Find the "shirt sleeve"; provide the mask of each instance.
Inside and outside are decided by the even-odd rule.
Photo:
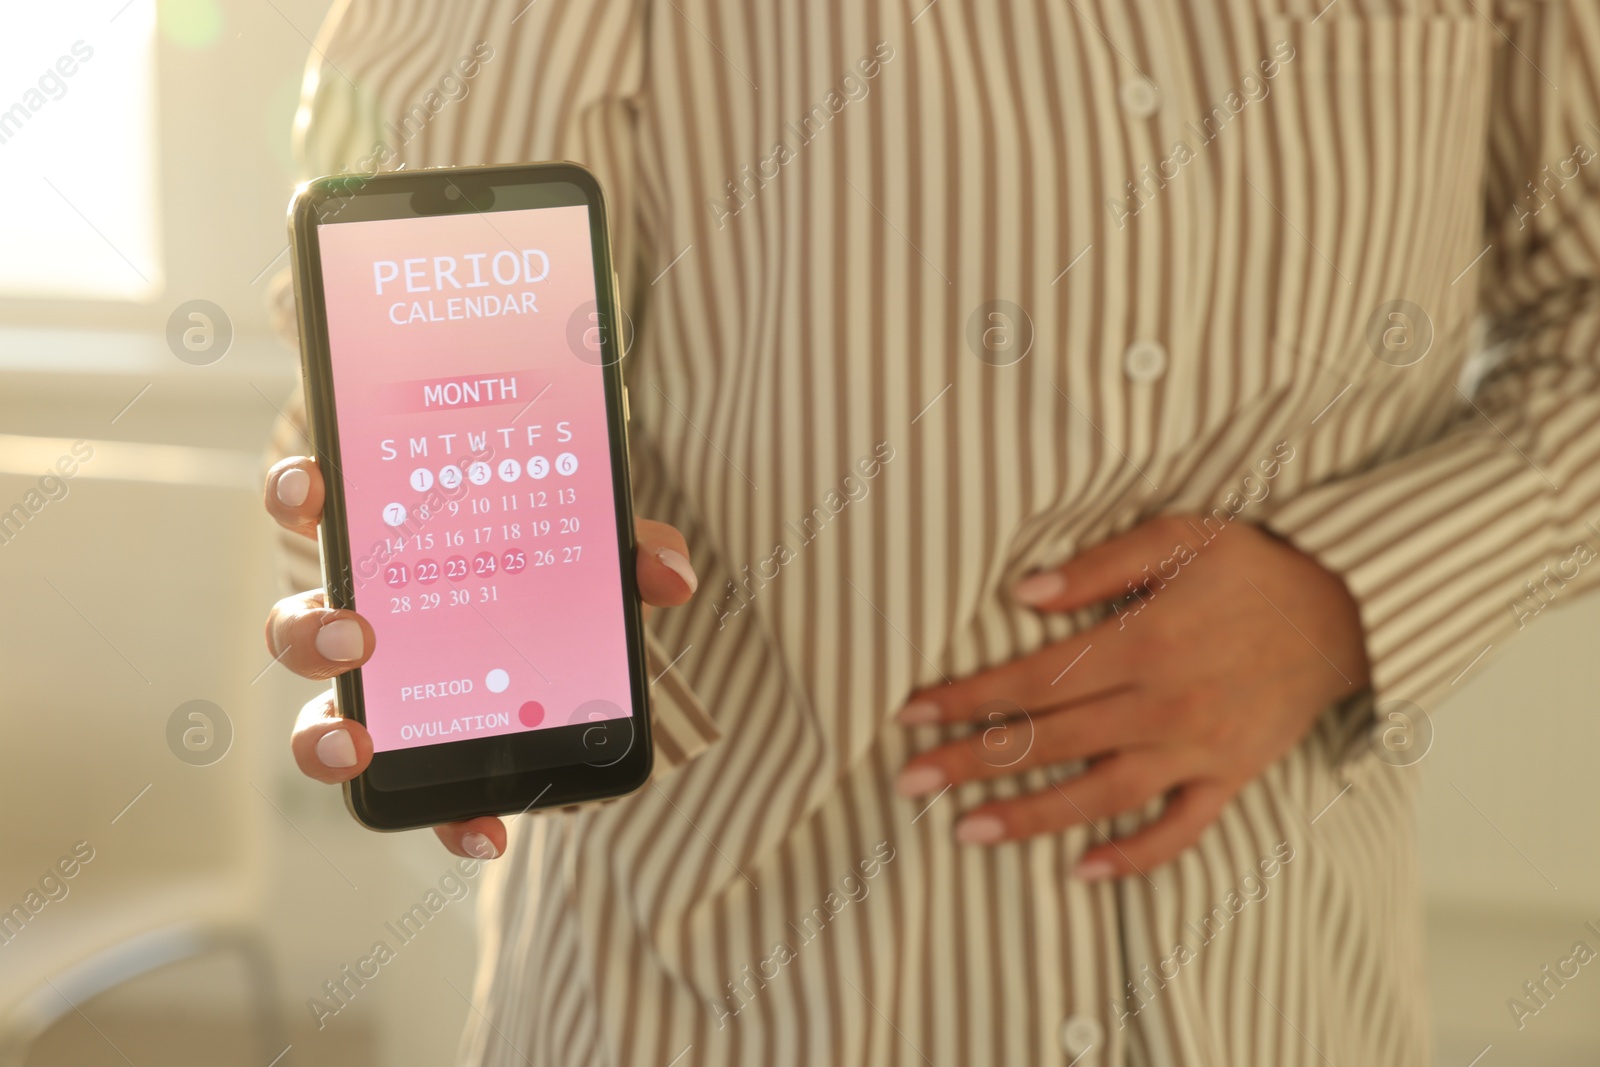
[[[1341,576],[1360,608],[1378,711],[1395,699],[1430,710],[1473,668],[1554,602],[1564,601],[1600,583],[1600,349],[1600,101],[1600,5],[1575,2],[1519,5],[1501,26],[1509,43],[1496,48],[1487,158],[1485,254],[1473,270],[1497,359],[1474,392],[1463,392],[1454,422],[1432,445],[1365,472],[1314,488],[1281,507],[1264,524]]]
[[[340,174],[364,175],[406,167],[567,159],[581,162],[595,173],[606,192],[612,246],[624,293],[642,291],[635,268],[647,255],[639,215],[634,118],[643,69],[644,12],[636,0],[600,0],[585,4],[505,4],[487,0],[448,5],[418,5],[398,0],[347,0],[336,5],[312,46],[294,130],[294,155],[301,178]],[[659,779],[704,751],[720,735],[709,713],[654,634],[647,632],[646,655],[652,692],[655,777]],[[299,535],[280,530],[278,558],[286,589],[305,589],[321,585],[316,545]],[[269,444],[268,462],[310,451],[304,397],[298,389],[284,407]],[[290,271],[285,267],[272,280],[267,298],[280,332],[297,346]],[[628,313],[637,320],[644,310],[634,303]]]

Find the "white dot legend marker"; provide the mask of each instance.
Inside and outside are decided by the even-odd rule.
[[[485,684],[489,691],[496,694],[504,692],[509,686],[510,679],[508,673],[504,669],[494,668],[486,674]]]

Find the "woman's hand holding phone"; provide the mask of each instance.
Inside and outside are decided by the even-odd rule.
[[[370,623],[355,612],[327,609],[321,589],[286,597],[273,606],[266,621],[265,636],[270,654],[295,673],[316,680],[331,679],[364,664],[375,648],[375,635]],[[309,777],[328,784],[342,784],[367,770],[374,748],[364,725],[338,715],[331,687],[302,707],[290,737],[296,765]],[[676,607],[688,601],[698,585],[681,532],[669,525],[639,518],[636,522],[638,587],[647,615],[651,607]],[[266,509],[281,526],[315,541],[322,516],[325,485],[314,458],[293,456],[276,464],[267,475],[264,496]],[[502,819],[490,816],[433,827],[445,848],[460,856],[491,860],[506,850],[506,832]]]

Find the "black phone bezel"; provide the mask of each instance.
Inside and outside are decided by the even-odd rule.
[[[593,174],[574,162],[438,168],[318,178],[298,189],[289,210],[291,256],[309,424],[317,461],[324,474],[325,500],[319,539],[328,605],[355,610],[353,568],[342,477],[340,469],[337,400],[333,386],[317,227],[347,222],[517,210],[515,206],[499,206],[495,188],[570,185],[579,190],[588,209],[623,600],[632,702],[631,716],[587,725],[577,724],[377,753],[370,768],[344,785],[346,805],[357,820],[372,829],[389,831],[582,803],[628,794],[648,782],[653,763],[644,634],[635,567],[636,548],[628,454],[625,390],[621,370],[623,347],[603,190]],[[360,668],[338,676],[334,689],[340,714],[366,724]],[[453,779],[402,789],[377,788],[372,776],[407,766],[423,777]],[[403,193],[407,211],[390,210]]]

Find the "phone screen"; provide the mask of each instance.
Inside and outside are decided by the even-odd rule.
[[[376,650],[361,670],[367,728],[378,753],[628,717],[632,701],[603,367],[582,332],[593,328],[597,295],[588,206],[578,205],[321,224],[318,235],[341,471],[347,520],[354,604],[375,628]]]

